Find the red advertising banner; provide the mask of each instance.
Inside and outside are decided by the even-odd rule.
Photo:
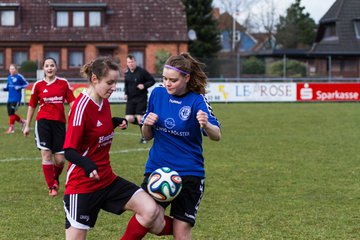
[[[323,102],[332,101],[360,101],[360,83],[297,83],[297,101],[319,101]]]

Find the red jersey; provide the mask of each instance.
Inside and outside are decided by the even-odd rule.
[[[78,97],[74,103],[69,114],[68,128],[64,145],[64,149],[71,148],[76,150],[80,155],[88,157],[95,163],[98,168],[98,173],[100,180],[93,179],[86,176],[85,171],[80,167],[70,162],[69,163],[67,171],[67,178],[65,186],[65,194],[77,194],[93,192],[104,188],[109,185],[115,180],[116,176],[111,167],[109,153],[114,133],[110,108],[110,105],[107,99],[104,99],[101,105],[96,104],[84,90]]]
[[[75,99],[74,95],[67,80],[63,78],[55,77],[55,79],[51,84],[47,83],[44,79],[38,81],[34,83],[29,103],[29,106],[35,108],[39,102],[40,106],[35,120],[44,119],[53,120],[63,122],[65,123],[66,121],[64,110],[64,102],[66,101],[69,103],[73,102]]]

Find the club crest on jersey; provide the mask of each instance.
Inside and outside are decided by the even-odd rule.
[[[189,119],[191,112],[191,108],[188,106],[184,106],[180,109],[179,114],[179,116],[181,120],[185,121]]]
[[[170,129],[174,128],[176,124],[175,125],[175,120],[172,118],[169,118],[165,119],[164,123],[166,128]]]
[[[97,123],[97,127],[99,127],[103,125],[98,119]]]

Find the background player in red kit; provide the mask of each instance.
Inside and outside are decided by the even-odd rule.
[[[79,95],[71,109],[69,116],[68,128],[64,146],[65,156],[69,163],[65,188],[64,205],[66,216],[66,239],[86,239],[87,231],[95,225],[100,209],[119,215],[128,210],[135,212],[129,223],[122,238],[127,240],[140,239],[148,232],[163,234],[166,229],[164,218],[159,215],[160,210],[154,199],[138,186],[116,175],[111,168],[109,153],[116,127],[123,129],[127,127],[127,121],[123,118],[112,118],[108,98],[116,89],[116,83],[120,77],[119,66],[109,58],[97,58],[97,59],[83,66],[82,71],[83,76],[90,81],[89,87]]]
[[[59,185],[59,176],[63,170],[65,158],[64,158],[63,145],[66,131],[65,127],[66,121],[64,110],[64,103],[67,102],[72,105],[75,98],[69,84],[66,79],[55,76],[57,69],[57,65],[54,59],[49,57],[44,60],[43,68],[45,76],[44,79],[35,82],[33,86],[29,103],[26,122],[23,132],[24,136],[28,136],[29,134],[31,121],[38,103],[40,106],[36,117],[35,128],[35,132],[37,148],[41,151],[42,167],[45,178],[49,191],[49,196],[57,196]]]

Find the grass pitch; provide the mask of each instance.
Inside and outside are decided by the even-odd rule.
[[[222,124],[222,141],[214,142],[204,139],[204,150],[206,170],[205,195],[199,209],[197,222],[193,230],[193,239],[275,239],[359,239],[360,231],[360,214],[359,210],[360,194],[360,155],[358,147],[360,140],[360,117],[357,103],[241,103],[237,104],[212,104],[215,112]],[[0,128],[0,239],[64,239],[64,215],[62,197],[65,174],[62,174],[60,196],[53,198],[48,197],[45,182],[41,168],[40,154],[35,145],[33,135],[25,139],[17,126],[15,133],[10,135],[5,134],[8,122],[5,105],[0,105]],[[139,129],[132,124],[127,131],[118,131],[113,142],[111,152],[112,166],[119,175],[140,184],[147,156],[151,143],[139,144]],[[119,239],[123,232],[132,213],[128,213],[118,216],[101,211],[96,226],[88,233],[88,239]],[[122,116],[124,112],[124,105],[112,105],[113,115]],[[173,239],[170,237],[156,237],[150,234],[145,239]],[[18,113],[24,117],[27,107],[21,107]]]

